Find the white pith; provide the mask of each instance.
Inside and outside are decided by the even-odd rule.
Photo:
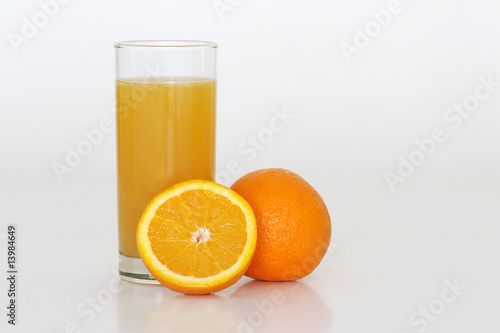
[[[193,235],[192,240],[198,244],[202,242],[205,242],[211,239],[210,236],[210,232],[207,228],[201,227],[203,228],[198,228],[196,232],[193,233]]]

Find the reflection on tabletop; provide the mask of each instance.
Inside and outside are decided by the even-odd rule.
[[[122,281],[123,290],[119,293],[118,312],[118,320],[120,324],[120,331],[125,333],[132,332],[158,333],[169,332],[304,332],[314,332],[326,330],[331,323],[332,314],[319,295],[305,282],[268,282],[250,280],[227,289],[228,293],[224,293],[199,296],[184,295],[173,292],[161,286],[146,286],[127,283]]]

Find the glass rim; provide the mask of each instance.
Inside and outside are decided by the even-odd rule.
[[[184,47],[195,47],[216,48],[218,47],[218,43],[209,41],[189,40],[131,40],[127,41],[114,42],[114,48],[132,48],[155,47],[163,48]]]

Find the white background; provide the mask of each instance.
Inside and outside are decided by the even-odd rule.
[[[500,287],[500,151],[500,86],[455,130],[442,119],[447,110],[473,95],[481,77],[500,82],[500,4],[496,1],[400,0],[400,11],[348,60],[341,51],[342,42],[354,45],[356,31],[375,21],[370,12],[385,9],[390,1],[117,1],[70,1],[60,7],[39,30],[15,48],[9,40],[15,34],[22,37],[22,26],[43,10],[39,2],[5,0],[0,3],[0,82],[1,102],[0,137],[0,215],[1,267],[5,267],[5,234],[8,223],[16,224],[19,231],[18,324],[12,332],[64,332],[67,322],[76,322],[76,332],[264,331],[359,332],[416,332],[424,326],[409,323],[409,317],[421,307],[436,305],[447,280],[457,279],[468,288],[425,326],[426,332],[500,332]],[[332,217],[334,246],[319,268],[309,277],[296,284],[266,284],[245,279],[218,295],[205,297],[182,296],[163,289],[119,283],[113,275],[117,265],[115,150],[114,132],[107,135],[78,166],[58,180],[52,163],[65,163],[68,147],[75,149],[84,138],[82,131],[96,129],[102,119],[114,119],[114,41],[134,39],[193,39],[219,42],[218,74],[217,169],[224,172],[227,161],[236,160],[241,168],[229,183],[249,171],[273,166],[291,169],[312,184],[324,198]],[[415,140],[429,139],[434,128],[442,128],[448,138],[392,192],[383,174],[397,171],[400,155],[406,158],[416,149]],[[267,127],[277,108],[296,116],[250,161],[236,147]],[[258,302],[268,301],[272,290],[282,290],[287,299],[270,310],[259,310]],[[88,298],[99,299],[93,316],[77,311],[88,308]],[[2,277],[0,303],[7,304],[7,285]],[[222,3],[232,8],[219,15],[214,5]],[[0,327],[8,327],[2,309]],[[122,290],[115,294],[110,284],[118,284]]]

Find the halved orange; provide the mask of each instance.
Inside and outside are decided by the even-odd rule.
[[[255,251],[257,232],[255,216],[249,204],[239,195],[230,189],[211,181],[201,180],[190,180],[178,184],[157,195],[149,204],[141,217],[137,230],[137,239],[138,249],[144,264],[157,281],[172,290],[189,294],[205,294],[215,292],[230,286],[240,279],[248,267]]]

